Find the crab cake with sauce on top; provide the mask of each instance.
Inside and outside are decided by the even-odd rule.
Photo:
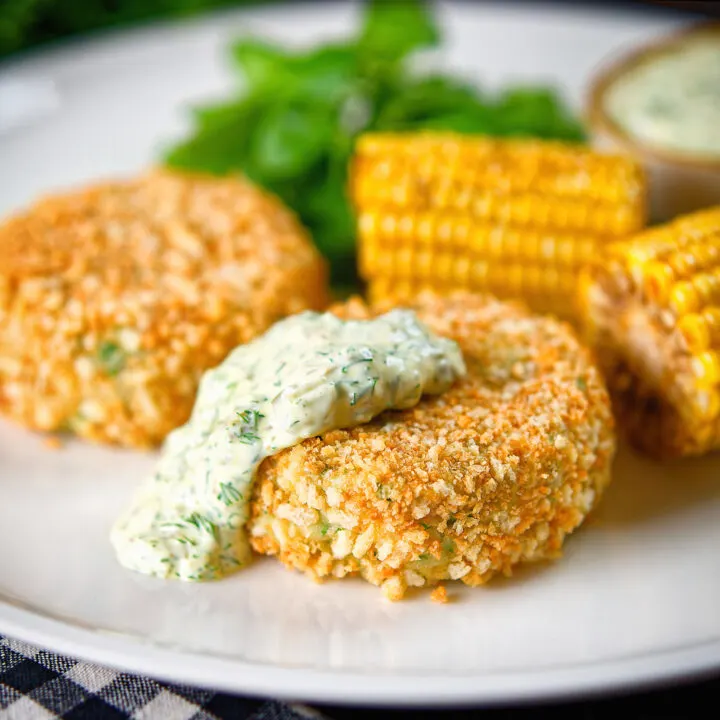
[[[469,374],[442,395],[424,398],[410,410],[386,412],[372,422],[307,440],[265,461],[259,469],[254,488],[249,531],[253,548],[317,579],[358,575],[381,588],[390,599],[401,599],[408,587],[433,586],[450,578],[475,587],[497,573],[508,573],[516,563],[557,557],[565,536],[577,528],[595,505],[609,481],[615,441],[610,402],[600,374],[567,325],[550,318],[530,315],[522,307],[475,295],[459,294],[444,298],[423,294],[410,306],[434,333],[456,340],[462,350]],[[356,300],[337,310],[344,317],[364,318],[387,310],[386,305],[369,308]]]
[[[155,170],[136,179],[103,184],[43,200],[0,226],[0,413],[31,428],[47,431],[66,429],[93,440],[131,446],[154,446],[189,416],[201,374],[221,361],[231,349],[266,330],[276,320],[305,309],[319,309],[327,302],[326,265],[293,214],[276,199],[246,181]]]

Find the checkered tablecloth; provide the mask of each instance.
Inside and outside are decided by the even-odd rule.
[[[64,657],[0,635],[0,720],[128,720],[315,720],[366,720],[393,717],[397,720],[490,720],[611,720],[627,715],[635,720],[690,720],[709,717],[707,708],[715,707],[720,689],[720,676],[683,687],[673,687],[627,696],[559,704],[488,709],[397,711],[340,707],[324,708],[322,713],[304,706],[233,696],[208,690],[169,684]]]
[[[0,635],[0,720],[128,720],[304,720],[323,717],[307,708],[268,701],[249,699],[183,686],[173,685],[64,657]]]

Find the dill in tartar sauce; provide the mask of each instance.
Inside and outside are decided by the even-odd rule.
[[[305,312],[279,322],[261,337],[234,350],[223,363],[203,376],[192,415],[186,424],[168,435],[155,473],[142,484],[129,510],[115,524],[110,537],[121,565],[149,575],[195,581],[219,578],[242,568],[250,559],[250,548],[244,528],[249,516],[249,502],[255,473],[262,460],[315,435],[367,422],[386,409],[405,409],[417,404],[423,394],[441,394],[466,372],[461,352],[455,342],[433,335],[410,310],[395,310],[369,321],[344,321],[329,313]]]
[[[720,155],[720,33],[717,37],[698,38],[662,55],[652,58],[629,71],[610,86],[604,98],[605,108],[609,115],[625,132],[639,140],[657,147],[698,155]]]

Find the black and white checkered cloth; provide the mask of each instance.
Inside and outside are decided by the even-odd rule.
[[[0,636],[0,720],[192,720],[329,720],[327,716],[305,707],[258,699],[243,698],[207,690],[169,684],[60,656],[16,640]],[[404,712],[394,715],[400,720],[505,720],[578,720],[603,720],[628,715],[636,720],[685,720],[708,717],[707,708],[716,705],[720,686],[720,676],[688,686],[611,699],[532,707],[467,710]],[[392,716],[389,712],[373,709],[359,710],[334,707],[327,711],[336,720],[351,720]]]
[[[173,685],[64,657],[32,646],[20,641],[0,636],[0,720],[138,720],[305,720],[322,717],[307,708],[256,699],[248,699],[190,687]]]

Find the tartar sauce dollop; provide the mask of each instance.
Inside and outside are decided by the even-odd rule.
[[[696,155],[720,155],[720,35],[713,37],[697,38],[663,54],[641,63],[618,79],[608,88],[604,100],[605,108],[609,115],[626,133],[639,140],[653,146]]]
[[[156,576],[198,581],[220,578],[243,567],[250,558],[250,547],[244,528],[249,516],[249,502],[255,473],[263,459],[312,436],[367,422],[386,409],[405,409],[417,404],[423,394],[439,394],[466,372],[461,352],[455,342],[433,335],[410,310],[395,310],[371,320],[341,320],[329,313],[304,312],[279,322],[261,337],[234,350],[222,364],[204,374],[190,420],[167,437],[155,473],[142,484],[130,508],[115,524],[110,537],[120,563],[130,569]]]

